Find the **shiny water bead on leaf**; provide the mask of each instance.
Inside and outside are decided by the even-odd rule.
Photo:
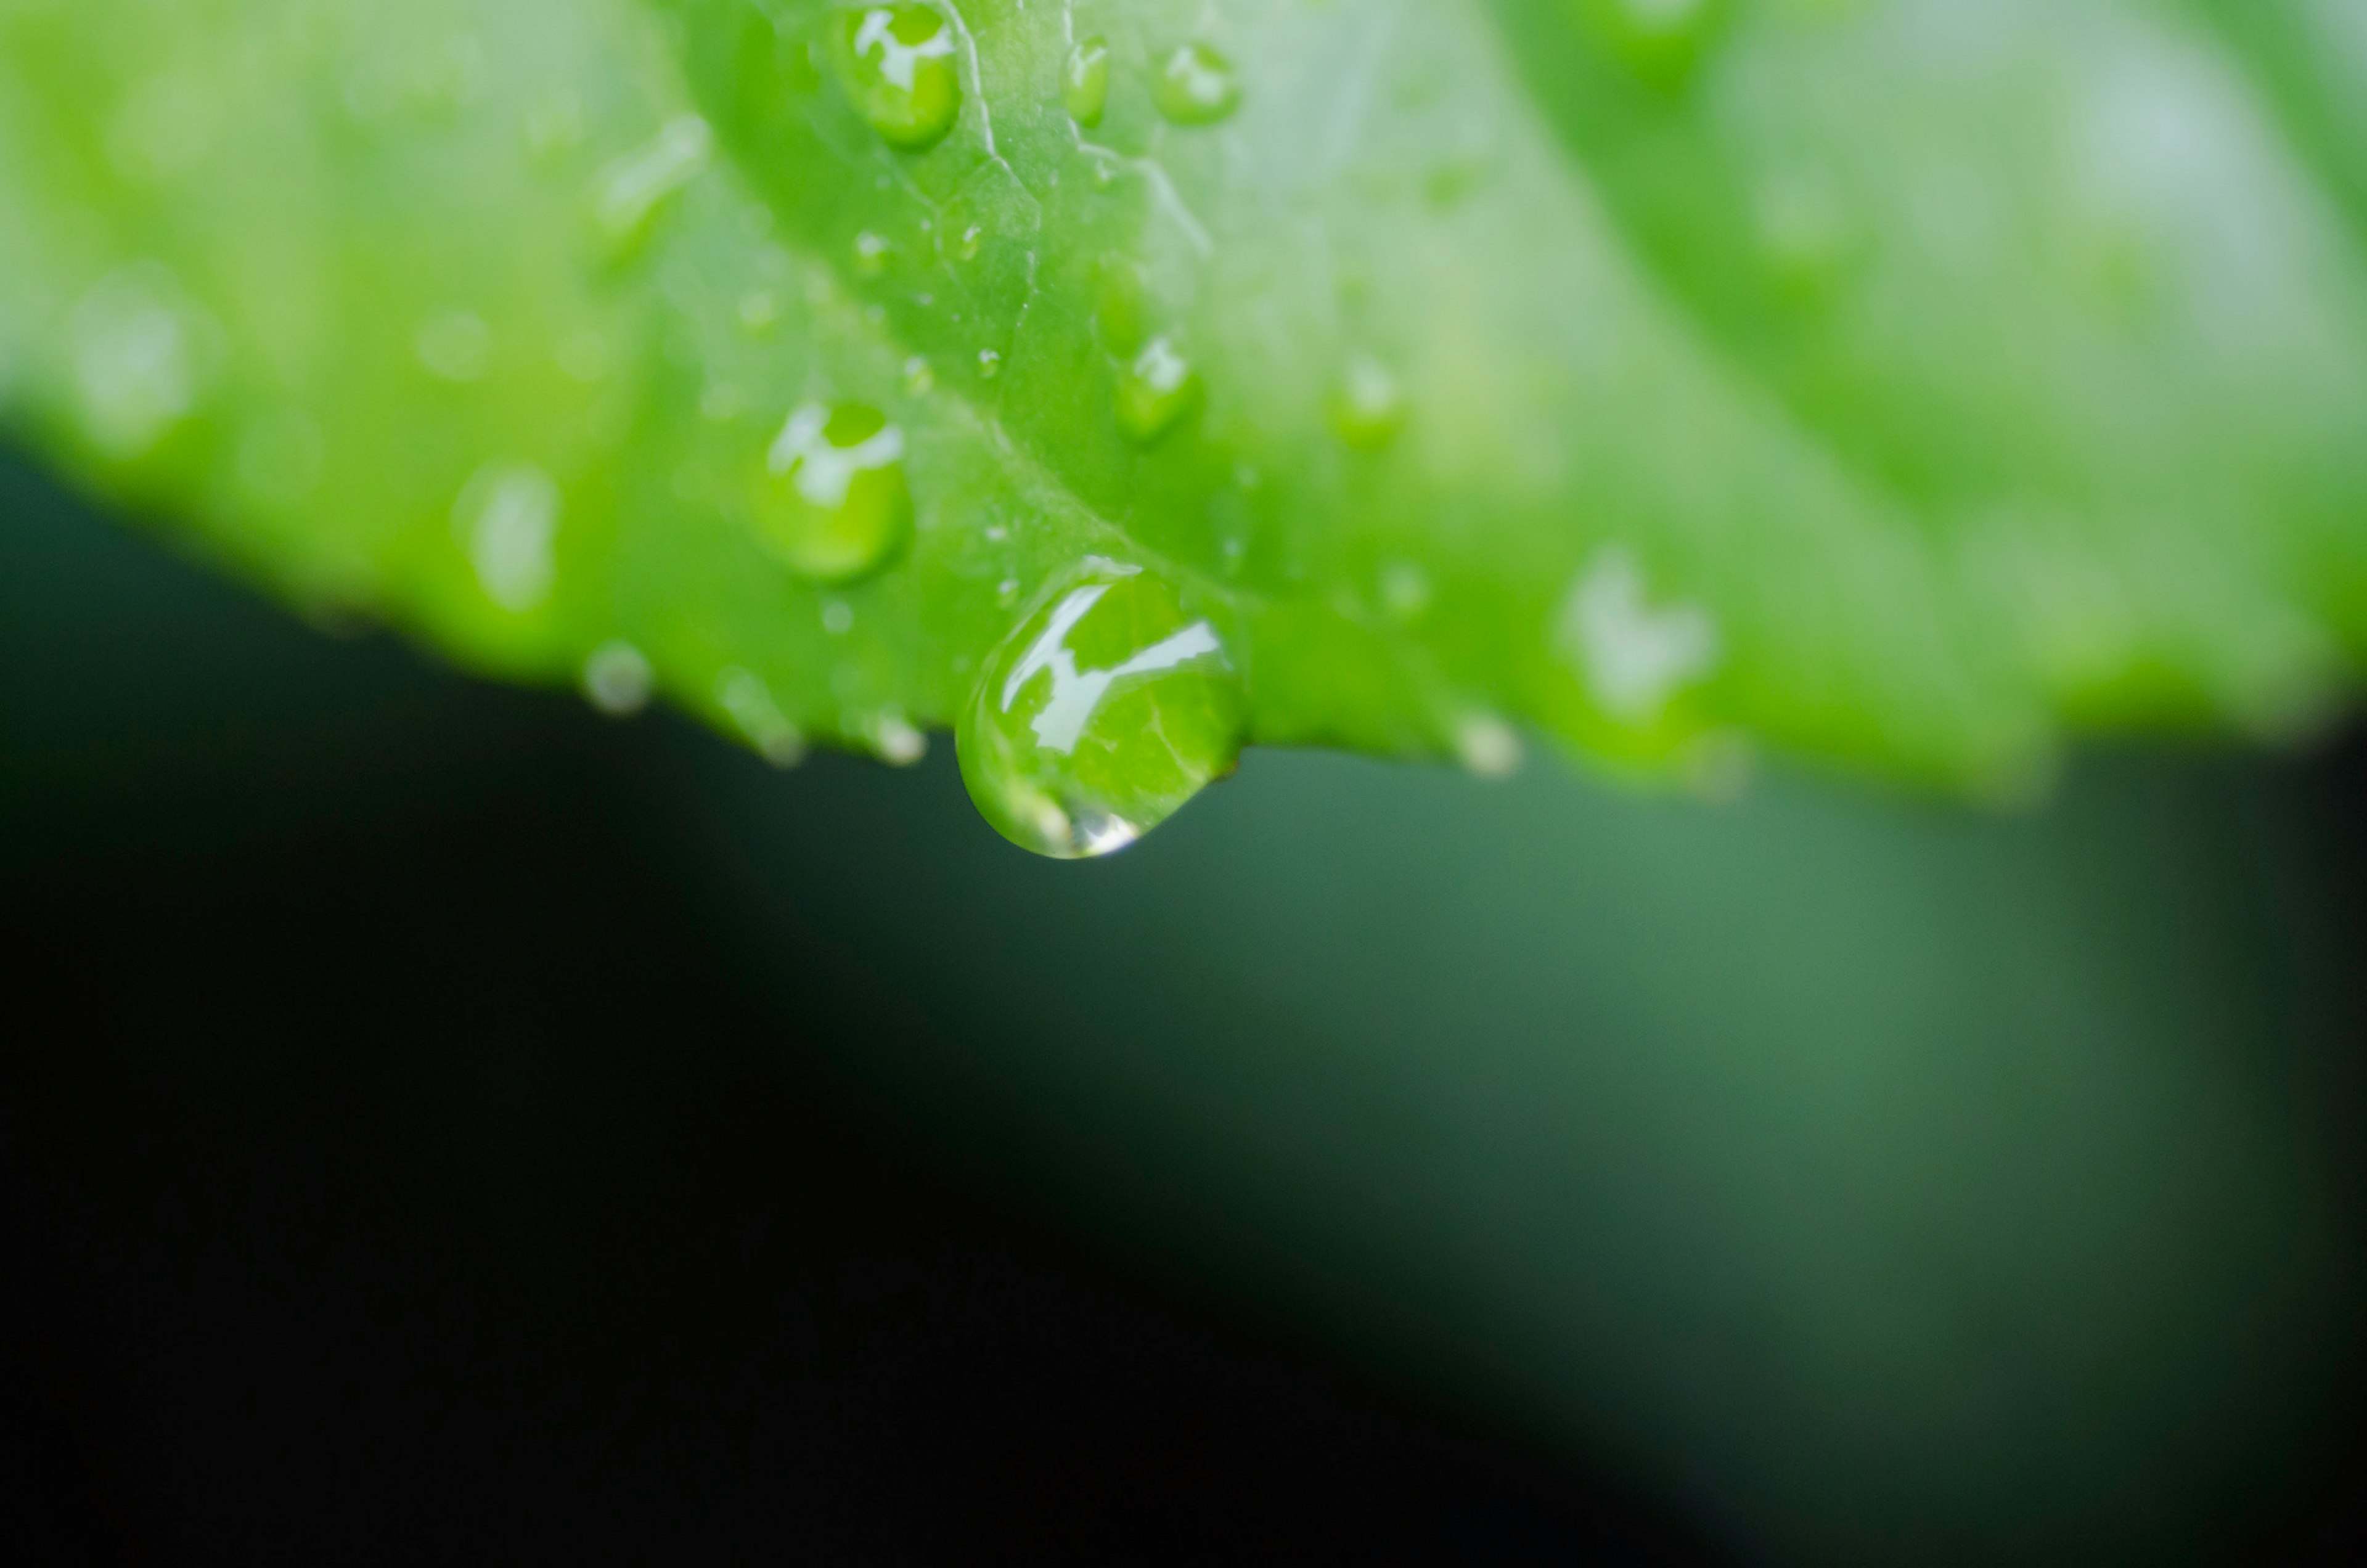
[[[991,660],[956,736],[961,772],[973,800],[992,827],[1024,848],[1054,858],[1083,858],[1121,849],[1169,817],[1212,780],[1233,771],[1246,728],[1246,691],[1212,620],[1187,611],[1171,582],[1141,569],[1096,558],[1025,620]]]
[[[851,9],[843,15],[832,33],[832,60],[843,85],[856,108],[885,142],[904,152],[921,152],[934,146],[949,132],[958,115],[962,97],[953,27],[946,17],[925,5],[900,4]]]
[[[1399,382],[1386,366],[1369,355],[1359,355],[1349,359],[1331,397],[1328,412],[1334,434],[1348,446],[1365,450],[1376,449],[1389,443],[1403,421],[1405,399]]]
[[[1121,429],[1138,444],[1150,445],[1176,425],[1196,404],[1200,392],[1198,378],[1170,335],[1153,338],[1130,362],[1119,378],[1116,399],[1116,415]]]
[[[1110,73],[1109,52],[1106,41],[1097,36],[1077,43],[1070,52],[1063,70],[1062,93],[1064,107],[1072,119],[1080,126],[1090,130],[1100,125],[1106,107]]]
[[[1596,38],[1616,54],[1639,79],[1663,91],[1679,88],[1691,77],[1699,61],[1726,21],[1729,0],[1574,0],[1580,17]]]
[[[1224,56],[1206,45],[1194,41],[1175,47],[1159,63],[1152,85],[1153,104],[1163,118],[1181,125],[1203,125],[1219,121],[1230,115],[1240,101],[1240,88],[1233,66]]]
[[[903,434],[878,410],[856,402],[828,406],[808,403],[794,411],[767,453],[752,509],[759,536],[787,565],[808,578],[825,582],[851,581],[881,570],[899,558],[911,537],[912,508],[902,465]]]

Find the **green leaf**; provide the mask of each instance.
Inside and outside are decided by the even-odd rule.
[[[1752,745],[1985,794],[2033,788],[2067,728],[2309,729],[2350,687],[2367,624],[2367,23],[2347,0],[1010,0],[865,6],[767,0],[0,0],[0,412],[35,449],[323,616],[391,619],[473,667],[634,707],[653,688],[787,762],[819,739],[905,760],[958,721],[973,787],[1006,832],[1063,852],[1124,840],[1228,766],[1238,743],[1325,744],[1510,767],[1528,727],[1614,766],[1718,784]]]

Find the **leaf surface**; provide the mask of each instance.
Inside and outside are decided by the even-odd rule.
[[[1172,805],[1248,739],[1512,764],[1528,727],[1616,766],[1716,783],[1750,744],[1980,793],[2030,788],[2068,728],[2307,728],[2352,682],[2367,614],[2367,13],[2350,0],[1046,0],[867,7],[771,0],[0,0],[0,413],[25,442],[321,615],[389,618],[488,672],[583,684],[617,709],[654,689],[787,761],[816,738],[904,759],[957,723],[1070,738],[1058,779]],[[1096,583],[1144,648],[1191,656],[1189,712],[1158,699],[1159,660],[1027,664],[1037,697],[992,701],[1060,606]]]

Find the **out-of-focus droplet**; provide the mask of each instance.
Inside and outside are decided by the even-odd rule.
[[[926,151],[944,138],[957,120],[963,93],[956,60],[956,34],[948,18],[927,6],[908,3],[863,7],[844,13],[833,33],[832,56],[842,85],[859,113],[888,145],[908,152]]]
[[[878,278],[886,272],[892,247],[890,242],[882,235],[867,231],[857,233],[853,245],[855,271],[859,277]]]
[[[1175,426],[1197,404],[1200,389],[1197,374],[1169,335],[1152,338],[1128,364],[1119,378],[1116,396],[1116,417],[1123,433],[1138,444],[1150,445]]]
[[[1065,62],[1062,83],[1063,105],[1071,118],[1082,128],[1092,129],[1100,125],[1106,107],[1110,73],[1109,49],[1104,39],[1093,37],[1076,43]]]
[[[1651,603],[1642,565],[1625,549],[1613,546],[1598,551],[1570,584],[1553,635],[1558,650],[1574,669],[1596,704],[1614,717],[1637,725],[1656,722],[1677,693],[1712,672],[1721,656],[1717,626],[1704,608],[1685,603],[1658,607]]]
[[[928,359],[924,355],[914,355],[905,360],[901,367],[901,383],[907,394],[915,397],[924,396],[934,389],[935,383],[934,372]]]
[[[1678,89],[1689,80],[1726,22],[1730,0],[1579,0],[1580,16],[1597,38],[1641,80],[1663,91]]]
[[[900,712],[890,709],[873,715],[866,728],[877,755],[891,766],[907,767],[916,764],[926,756],[929,739]]]
[[[482,379],[491,365],[492,332],[481,318],[467,310],[448,310],[424,320],[413,333],[413,351],[421,366],[437,378],[459,385]]]
[[[1389,620],[1399,626],[1410,626],[1421,620],[1431,605],[1433,592],[1428,575],[1420,566],[1407,561],[1396,561],[1384,568],[1378,581],[1379,606]]]
[[[1132,355],[1141,347],[1146,334],[1145,322],[1148,286],[1141,265],[1126,256],[1112,252],[1100,258],[1093,267],[1093,304],[1096,324],[1105,346],[1115,355]]]
[[[998,376],[1002,367],[1002,355],[994,349],[980,349],[978,355],[979,372],[982,379],[991,379]]]
[[[1237,74],[1230,62],[1208,45],[1195,41],[1176,46],[1158,62],[1152,84],[1152,103],[1161,116],[1175,124],[1194,126],[1211,124],[1228,118],[1238,106],[1240,95]]]
[[[594,180],[593,205],[595,221],[612,245],[622,251],[640,243],[651,220],[669,197],[691,183],[706,167],[712,150],[712,132],[704,118],[686,114],[668,122],[650,141],[606,165]]]
[[[186,297],[173,275],[159,263],[139,263],[108,276],[90,288],[70,312],[66,330],[77,412],[85,435],[107,457],[124,461],[144,455],[173,427],[193,412],[202,392],[206,368],[205,321]]]
[[[1384,364],[1370,355],[1359,354],[1348,359],[1329,400],[1328,412],[1332,432],[1346,445],[1363,450],[1376,450],[1388,444],[1403,422],[1406,400],[1399,379]]]
[[[455,534],[469,558],[481,589],[494,604],[515,615],[538,609],[549,597],[555,579],[554,545],[561,516],[561,497],[559,486],[545,470],[533,463],[504,460],[486,463],[470,478],[456,502],[452,516]]]
[[[1172,815],[1208,783],[1233,771],[1248,727],[1246,689],[1211,619],[1187,611],[1172,583],[1138,568],[1095,558],[1021,624],[989,662],[956,736],[960,767],[973,801],[996,830],[1025,849],[1054,858],[1082,858],[1122,849]]]
[[[587,701],[601,713],[620,718],[639,713],[647,705],[654,687],[654,672],[648,658],[630,642],[614,638],[598,646],[586,657],[580,676],[581,688]]]
[[[757,485],[753,511],[758,535],[777,556],[800,574],[821,582],[845,582],[872,574],[895,561],[910,540],[912,508],[903,468],[904,436],[879,411],[859,402],[807,403],[794,411],[768,450]]]
[[[1455,745],[1458,761],[1474,776],[1491,780],[1508,777],[1518,771],[1524,758],[1524,748],[1517,731],[1501,718],[1491,715],[1475,715],[1465,717],[1455,728]]]
[[[748,291],[742,296],[737,308],[737,318],[742,330],[754,336],[760,336],[769,333],[778,324],[780,314],[778,301],[770,290],[759,288]]]
[[[719,671],[714,690],[716,702],[768,763],[777,768],[794,768],[805,759],[806,746],[801,729],[781,712],[768,686],[760,677],[745,668],[734,665]]]

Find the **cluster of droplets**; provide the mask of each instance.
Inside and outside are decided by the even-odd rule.
[[[956,735],[965,784],[984,818],[1012,841],[1047,857],[1081,858],[1108,853],[1132,842],[1235,766],[1247,726],[1247,697],[1240,672],[1213,621],[1188,609],[1170,580],[1135,566],[1093,558],[1025,617],[985,668]]]

